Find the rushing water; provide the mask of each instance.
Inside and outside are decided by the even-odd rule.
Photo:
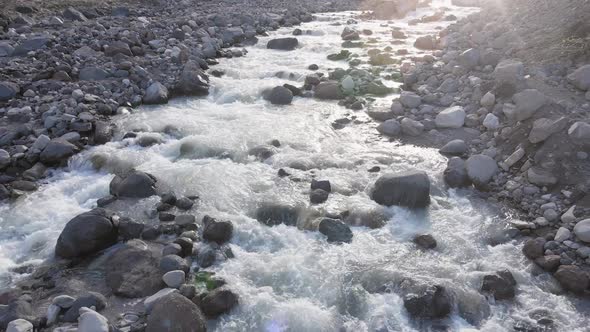
[[[375,292],[380,286],[398,282],[405,278],[445,286],[455,294],[457,307],[451,317],[442,322],[453,331],[463,330],[500,331],[511,330],[515,321],[527,320],[543,307],[551,312],[558,331],[583,331],[589,322],[583,311],[587,305],[569,297],[554,295],[549,291],[558,288],[547,274],[533,275],[534,267],[523,257],[518,241],[508,241],[492,246],[501,237],[507,216],[496,207],[472,196],[468,191],[447,190],[440,177],[447,160],[432,149],[404,146],[379,137],[364,112],[349,111],[335,103],[297,97],[290,106],[274,106],[260,98],[263,89],[287,83],[301,85],[311,63],[319,64],[321,70],[338,67],[346,68],[347,63],[327,61],[325,55],[340,51],[340,34],[351,13],[319,15],[319,19],[301,27],[314,33],[299,37],[301,48],[291,52],[265,50],[267,37],[249,49],[246,57],[222,60],[218,67],[227,73],[221,78],[212,78],[211,94],[205,99],[176,99],[166,106],[150,107],[117,118],[118,134],[113,142],[89,150],[73,158],[67,171],[56,171],[40,190],[0,209],[0,282],[9,286],[16,277],[9,271],[17,266],[36,263],[52,256],[56,237],[70,218],[95,206],[96,200],[108,193],[108,185],[115,171],[132,167],[149,172],[181,194],[201,196],[196,217],[206,214],[234,221],[236,230],[230,246],[237,257],[212,267],[240,296],[240,306],[211,324],[216,331],[412,331],[428,328],[412,323],[404,308],[402,298],[394,292]],[[280,202],[300,207],[310,215],[323,211],[335,213],[347,210],[366,221],[384,214],[388,221],[383,228],[353,227],[353,243],[340,245],[328,244],[318,232],[282,225],[268,228],[252,218],[256,207],[269,202]],[[383,172],[416,168],[428,172],[433,182],[433,203],[426,214],[417,214],[402,208],[384,208],[371,201],[368,194],[371,185],[380,174],[367,172],[372,166],[380,166]],[[410,46],[417,35],[433,31],[446,21],[409,26],[407,20],[429,13],[433,9],[423,9],[414,16],[397,22],[365,21],[353,25],[360,29],[372,29],[378,47],[391,46],[417,52]],[[514,301],[493,303],[478,292],[483,274],[509,268],[518,282],[517,296]],[[327,203],[318,207],[309,207],[309,184],[312,177],[331,180],[333,191]],[[282,143],[276,154],[262,163],[247,155],[249,149],[269,143],[274,138]],[[420,233],[433,234],[439,244],[436,250],[426,252],[417,249],[410,239]],[[145,148],[135,144],[135,139],[122,139],[123,134],[133,130],[158,138],[162,143]],[[156,202],[155,197],[140,202],[127,214],[152,223],[144,212]],[[402,27],[410,37],[405,45],[390,45],[392,25]],[[356,116],[357,122],[335,131],[330,125],[335,119]],[[100,171],[94,170],[91,162],[98,155],[107,161]],[[276,176],[279,168],[286,168],[298,181]],[[489,318],[473,325],[490,304]],[[472,10],[453,8],[452,14],[462,17]],[[281,29],[271,36],[288,35],[293,29]],[[366,56],[366,49],[357,49],[361,56]]]

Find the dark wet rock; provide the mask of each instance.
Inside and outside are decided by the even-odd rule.
[[[497,300],[508,300],[514,298],[517,284],[512,274],[507,270],[495,272],[497,273],[484,276],[483,281],[481,288],[481,292],[488,293],[491,295]]]
[[[173,93],[177,95],[196,96],[204,96],[209,94],[209,78],[198,63],[194,61],[189,61],[184,66],[178,81],[174,88]]]
[[[146,92],[143,98],[143,102],[146,104],[164,104],[168,102],[168,97],[169,95],[168,90],[165,86],[158,82],[153,82],[146,90]]]
[[[415,318],[421,318],[432,319],[443,318],[450,314],[453,306],[452,297],[443,286],[437,286],[429,286],[425,289],[416,293],[407,294],[404,298],[404,306],[410,315]]]
[[[94,129],[93,140],[94,144],[98,145],[107,143],[108,142],[112,139],[112,133],[113,129],[109,123],[104,121],[96,121],[94,124]]]
[[[422,234],[424,235],[419,235],[413,238],[413,242],[418,246],[423,249],[432,249],[436,248],[437,244],[437,243],[435,239],[432,235],[426,234]]]
[[[204,226],[203,233],[203,239],[221,244],[228,242],[231,238],[233,234],[233,224],[229,221],[218,221],[215,219],[208,216],[204,216],[203,221]]]
[[[162,273],[165,273],[171,271],[177,270],[181,270],[188,274],[189,270],[189,265],[185,259],[177,255],[169,255],[162,257],[161,261],[159,266]]]
[[[118,233],[117,229],[111,221],[109,213],[105,209],[98,208],[78,215],[68,222],[57,240],[55,251],[56,256],[67,258],[75,258],[93,254],[109,247],[117,242]]]
[[[115,196],[120,197],[143,198],[152,196],[157,194],[156,191],[156,182],[155,178],[147,173],[139,171],[132,171],[124,177],[115,176],[110,184],[110,193]]]
[[[257,146],[253,148],[248,151],[248,155],[252,155],[256,157],[257,159],[262,160],[262,161],[267,159],[274,155],[277,151],[273,146],[260,145],[262,146]]]
[[[432,36],[428,35],[426,36],[422,36],[417,38],[414,44],[415,47],[422,50],[431,50],[435,49],[436,45],[436,41]]]
[[[329,192],[326,191],[322,189],[315,189],[310,192],[310,202],[313,204],[320,204],[326,202],[329,196]]]
[[[191,255],[193,251],[193,246],[194,244],[192,240],[186,237],[179,237],[173,242],[181,247],[181,251],[178,255],[182,257],[186,257]]]
[[[128,298],[133,298],[149,296],[160,290],[162,286],[162,274],[158,266],[159,260],[149,249],[141,249],[141,243],[138,245],[125,245],[112,254],[106,263],[106,274],[105,278],[107,286],[117,295]]]
[[[54,139],[49,142],[43,150],[40,155],[40,161],[47,165],[58,165],[68,160],[67,159],[78,151],[78,148],[74,145],[67,141],[62,139]]]
[[[146,332],[177,332],[181,331],[202,332],[207,331],[207,326],[205,318],[197,305],[182,295],[177,293],[172,293],[157,300],[153,306],[147,320]]]
[[[289,51],[293,50],[298,46],[298,42],[297,38],[289,37],[285,38],[279,38],[270,40],[267,44],[267,48],[269,49],[282,50]]]
[[[326,82],[322,82],[318,84],[315,88],[314,92],[314,96],[319,99],[332,100],[336,100],[343,99],[344,95],[341,90],[338,82],[328,81]]]
[[[194,204],[194,201],[187,197],[181,197],[175,202],[175,206],[180,209],[183,210],[188,210],[192,208]]]
[[[468,176],[466,166],[464,160],[458,157],[452,157],[449,161],[443,175],[446,184],[452,188],[466,187],[471,185],[471,181]]]
[[[158,219],[162,222],[170,222],[174,221],[176,216],[172,213],[164,212],[159,212],[158,215]]]
[[[376,181],[371,194],[373,200],[379,204],[388,206],[397,205],[413,208],[422,208],[430,205],[430,181],[426,172],[411,170],[405,172],[383,175]]]
[[[295,207],[273,203],[262,204],[256,211],[256,215],[255,216],[258,221],[265,224],[269,226],[284,224],[292,226],[296,225],[299,217],[299,210]]]
[[[312,179],[311,186],[311,190],[320,189],[321,189],[329,193],[332,191],[330,181],[326,180],[318,180]]]
[[[90,292],[78,297],[73,303],[71,307],[67,310],[62,319],[65,322],[76,322],[79,316],[79,309],[83,307],[95,307],[96,311],[100,311],[107,307],[107,300],[104,295],[94,292]]]
[[[273,88],[270,92],[266,98],[267,99],[273,104],[278,105],[286,105],[291,104],[291,103],[293,99],[293,94],[291,90],[285,87],[281,86],[276,86],[278,87]]]
[[[544,246],[546,242],[547,242],[545,238],[539,237],[538,238],[532,239],[527,240],[524,245],[522,250],[525,256],[530,259],[535,259],[543,256],[544,254]]]
[[[122,238],[126,240],[140,238],[145,228],[145,226],[143,223],[134,221],[128,218],[121,218],[119,225],[119,234]]]
[[[561,265],[555,273],[554,276],[557,279],[564,289],[571,291],[575,293],[582,293],[587,290],[590,283],[589,277],[587,272],[583,270],[579,267],[575,265]]]
[[[20,88],[17,84],[10,82],[8,82],[4,81],[6,82],[0,82],[0,101],[7,101],[15,97],[20,92]]]
[[[348,243],[352,242],[353,233],[348,225],[341,221],[336,219],[325,218],[320,221],[319,226],[319,232],[327,236],[327,241],[337,243]]]
[[[238,304],[238,296],[230,290],[224,287],[220,287],[222,288],[217,288],[211,291],[202,299],[201,303],[201,307],[204,313],[207,317],[214,318],[219,316],[230,311],[234,307]]]

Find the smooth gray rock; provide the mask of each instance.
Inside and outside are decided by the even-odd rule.
[[[86,81],[98,81],[107,79],[110,76],[108,72],[101,68],[92,66],[90,67],[86,67],[81,69],[79,73],[79,80]]]
[[[209,79],[205,72],[203,71],[198,63],[194,61],[189,61],[184,66],[180,76],[174,88],[173,93],[177,95],[190,96],[204,96],[209,94]],[[160,86],[158,90],[162,90]]]
[[[373,200],[379,204],[388,206],[397,205],[413,208],[422,208],[430,205],[430,181],[427,174],[421,171],[410,170],[403,172],[383,175],[376,181],[371,194]]]
[[[116,295],[127,298],[135,298],[148,296],[156,292],[163,286],[161,280],[162,274],[159,268],[159,259],[150,250],[144,249],[130,241],[129,243],[123,246],[110,256],[105,264],[106,268],[106,273],[105,280],[107,285],[112,291]]]
[[[474,155],[467,159],[466,164],[467,174],[469,178],[474,184],[479,185],[484,185],[488,183],[499,170],[496,161],[488,156],[480,154],[478,155]]]
[[[49,142],[43,150],[40,155],[40,161],[47,165],[56,165],[66,161],[70,157],[75,154],[79,150],[76,146],[67,141],[60,139],[54,139]]]
[[[466,114],[464,110],[461,106],[453,106],[442,111],[436,116],[435,121],[437,128],[459,128],[463,126],[465,121]]]
[[[116,243],[118,234],[117,230],[111,221],[109,213],[105,209],[98,208],[79,215],[70,220],[62,231],[57,241],[55,251],[56,256],[66,258],[72,258],[81,257],[92,254],[107,248]]]
[[[505,112],[505,114],[510,120],[515,121],[523,121],[531,117],[542,107],[548,102],[548,98],[542,93],[535,89],[527,89],[518,93],[513,96],[513,101],[515,105],[514,112]]]
[[[330,81],[322,82],[318,84],[315,88],[314,92],[314,96],[319,99],[330,100],[336,100],[343,99],[344,95],[340,88],[338,82]]]
[[[139,171],[132,171],[122,178],[117,176],[110,182],[110,193],[115,196],[122,197],[143,198],[152,196],[157,194],[156,189],[156,179],[147,173]]]
[[[578,121],[573,124],[568,130],[568,134],[571,141],[575,144],[585,146],[590,146],[590,124],[584,122]]]
[[[288,51],[294,50],[298,45],[298,41],[297,38],[289,37],[285,38],[279,38],[268,41],[267,45],[267,49],[283,50]]]
[[[577,69],[571,74],[568,76],[568,80],[575,86],[579,89],[584,90],[582,91],[590,90],[590,63]]]
[[[147,88],[145,94],[142,101],[146,104],[164,104],[168,102],[169,95],[168,90],[165,86],[158,82],[154,82]]]
[[[288,89],[282,86],[277,86],[271,90],[267,98],[272,104],[279,105],[286,105],[291,104],[291,103],[293,99],[293,93]]]
[[[0,101],[7,101],[15,97],[20,91],[20,87],[15,83],[4,81],[5,82],[0,82]]]
[[[377,126],[377,129],[381,134],[393,137],[399,136],[401,134],[402,130],[401,124],[396,120],[394,119],[390,119],[385,121]]]
[[[207,332],[207,327],[206,320],[198,306],[185,297],[176,293],[172,293],[161,298],[155,303],[148,317],[147,322],[146,332],[178,332],[182,331],[193,332]]]
[[[80,314],[80,308],[84,307],[88,308],[95,307],[97,311],[104,309],[107,305],[107,301],[104,295],[94,292],[89,292],[82,295],[77,298],[69,309],[65,313],[62,320],[65,322],[76,322]]]
[[[463,156],[467,154],[469,150],[467,145],[463,140],[459,139],[456,139],[449,142],[442,147],[439,151],[442,154],[448,156]]]
[[[443,175],[446,184],[453,188],[466,187],[471,185],[471,181],[468,175],[465,161],[458,157],[452,157],[449,161]]]

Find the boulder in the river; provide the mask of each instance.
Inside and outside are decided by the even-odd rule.
[[[418,235],[413,238],[413,242],[419,247],[423,249],[432,249],[436,248],[437,244],[436,240],[432,235],[428,234],[420,234],[422,235]]]
[[[154,177],[147,173],[139,171],[131,171],[123,177],[115,176],[110,184],[110,193],[115,196],[119,197],[142,198],[149,197],[157,194],[156,189],[156,180]]]
[[[221,244],[222,244],[230,240],[233,234],[233,224],[229,221],[218,221],[215,219],[208,216],[204,216],[203,221],[204,226],[203,233],[203,239]]]
[[[350,243],[352,240],[353,234],[349,226],[340,220],[328,218],[323,218],[319,224],[319,232],[327,236],[327,241],[337,243]]]
[[[466,187],[471,185],[471,181],[468,175],[465,161],[458,157],[452,157],[448,162],[447,167],[444,172],[443,175],[444,180],[447,185],[452,188]]]
[[[293,95],[292,91],[287,88],[283,86],[277,86],[271,90],[266,98],[267,99],[273,104],[278,105],[286,105],[291,104],[291,103],[293,99]]]
[[[575,293],[582,293],[587,290],[590,283],[590,281],[588,273],[578,266],[574,265],[561,265],[555,273],[554,276],[557,279],[564,289],[571,291]]]
[[[314,92],[314,96],[319,99],[330,100],[336,100],[343,99],[344,95],[340,87],[338,82],[332,81],[325,81],[327,82],[322,82],[318,84],[315,88]]]
[[[196,61],[190,61],[185,64],[178,80],[172,92],[176,95],[189,96],[204,96],[209,94],[209,78]]]
[[[176,332],[180,331],[203,332],[207,332],[206,320],[198,306],[182,295],[174,292],[160,298],[153,304],[147,320],[146,332]]]
[[[394,205],[398,205],[413,208],[420,208],[427,207],[430,203],[430,180],[428,176],[425,172],[414,170],[382,175],[375,183],[374,187],[371,194],[373,200],[380,204],[389,206]]]
[[[128,298],[133,298],[149,296],[160,290],[163,285],[161,280],[162,274],[159,268],[159,260],[148,248],[141,248],[146,245],[139,241],[135,242],[131,241],[120,248],[107,259],[106,266],[106,273],[105,280],[107,285],[113,292],[116,295]]]
[[[75,217],[66,224],[57,241],[55,251],[56,256],[66,258],[72,258],[81,257],[95,253],[109,247],[117,242],[118,231],[112,222],[109,214],[105,209],[98,208],[93,210],[83,213]]]
[[[298,39],[293,37],[287,37],[285,38],[278,38],[268,41],[267,45],[267,49],[283,50],[288,51],[294,50],[298,45]]]
[[[504,271],[499,271],[494,274],[484,275],[483,282],[481,287],[481,291],[485,293],[489,293],[491,295],[497,300],[508,300],[514,298],[516,289],[516,281],[510,271],[506,270],[502,270]]]
[[[226,287],[221,287],[213,290],[208,293],[201,301],[201,308],[203,312],[206,316],[211,318],[215,318],[221,315],[230,311],[234,307],[238,304],[238,296]]]
[[[329,196],[329,192],[326,191],[322,189],[315,189],[310,192],[310,202],[313,204],[320,204],[326,202]]]
[[[158,82],[154,82],[147,88],[145,94],[142,101],[146,104],[164,104],[168,102],[169,94],[168,89],[162,84]]]
[[[388,119],[377,126],[377,131],[382,134],[387,136],[394,137],[399,136],[402,131],[402,127],[400,123],[395,119]]]
[[[299,209],[296,207],[284,204],[276,203],[264,203],[256,209],[255,218],[260,222],[265,224],[269,226],[273,226],[281,224],[292,226],[296,225],[299,217]]]
[[[443,286],[436,285],[426,287],[426,289],[413,293],[407,294],[404,298],[404,306],[410,315],[414,318],[439,319],[445,317],[451,313],[453,305],[451,296]]]

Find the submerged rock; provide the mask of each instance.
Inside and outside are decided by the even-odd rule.
[[[512,274],[507,270],[499,271],[494,274],[484,276],[483,281],[481,288],[482,292],[491,294],[496,300],[506,300],[514,298],[516,289],[516,282]]]
[[[203,231],[203,239],[209,241],[215,242],[219,244],[222,244],[230,240],[233,234],[233,224],[229,221],[218,221],[206,215],[203,219],[204,228]]]
[[[220,287],[222,288],[217,288],[211,291],[202,299],[201,303],[201,307],[204,314],[208,317],[214,318],[219,316],[230,311],[234,307],[238,304],[238,296],[230,290],[224,287]]]
[[[298,45],[298,41],[297,38],[289,37],[285,38],[279,38],[270,40],[267,44],[267,49],[283,50],[288,51],[294,50]]]
[[[413,208],[420,208],[427,207],[430,203],[430,181],[427,174],[421,171],[410,170],[409,171],[393,174],[386,174],[381,176],[376,182],[371,195],[373,200],[380,204],[389,206],[394,205],[398,205]]]
[[[299,209],[295,207],[276,203],[267,203],[263,204],[256,210],[255,217],[258,221],[265,224],[269,226],[273,226],[281,224],[292,226],[296,226],[299,216]]]
[[[404,298],[404,306],[410,315],[415,318],[419,318],[436,319],[445,317],[451,313],[453,304],[452,299],[450,295],[443,286],[430,286],[421,292],[408,294]]]
[[[291,103],[293,99],[293,95],[292,91],[287,88],[283,86],[277,86],[271,90],[267,98],[272,104],[279,105],[286,105],[291,104]]]

